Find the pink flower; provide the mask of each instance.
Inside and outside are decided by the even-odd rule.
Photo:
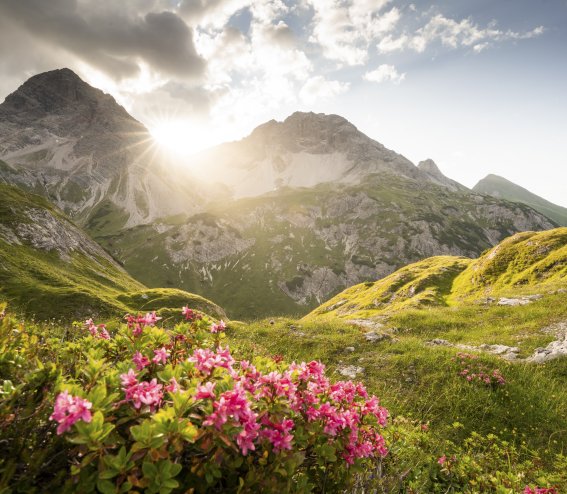
[[[232,370],[233,359],[228,348],[223,349],[219,347],[216,353],[208,349],[196,349],[191,357],[187,361],[195,363],[195,367],[202,373],[207,375],[211,373],[215,368],[219,367],[228,369],[229,371]]]
[[[157,321],[162,319],[163,318],[157,316],[155,311],[150,312],[152,313],[147,313],[145,317],[145,324],[149,326],[154,326]]]
[[[138,382],[134,371],[131,368],[128,373],[120,376],[125,394],[125,399],[132,402],[134,408],[139,409],[144,405],[148,406],[152,412],[160,407],[163,396],[163,386],[157,383],[155,378],[148,382],[144,381]]]
[[[213,425],[220,430],[223,424],[230,420],[238,424],[254,420],[255,422],[256,414],[250,409],[250,403],[247,398],[245,390],[241,386],[237,384],[234,389],[222,393],[219,397],[213,404],[214,411],[203,423],[204,426]]]
[[[129,329],[132,329],[134,336],[138,336],[142,334],[144,327],[148,326],[152,326],[159,320],[163,318],[156,316],[155,310],[153,312],[145,314],[146,316],[137,315],[135,316],[128,314],[125,317]]]
[[[438,464],[442,466],[445,464],[446,460],[447,460],[446,455],[442,455],[444,456],[439,457],[437,461]]]
[[[160,362],[165,365],[167,359],[170,355],[170,354],[165,348],[165,347],[160,348],[162,349],[154,350],[154,352],[155,356],[153,357],[152,362],[159,364]]]
[[[283,450],[288,450],[292,449],[291,442],[293,440],[293,436],[290,432],[294,426],[293,420],[289,419],[285,419],[280,422],[272,422],[265,415],[262,420],[262,424],[264,427],[260,432],[260,436],[267,439],[272,445],[274,452],[276,453]]]
[[[164,387],[165,391],[172,393],[177,393],[180,389],[180,388],[179,384],[175,378],[175,377],[170,378],[170,383],[166,386]]]
[[[533,489],[530,487],[526,485],[525,490],[524,488],[523,494],[558,494],[557,490],[553,487],[549,488],[544,488],[536,487]]]
[[[226,328],[226,325],[223,320],[219,320],[221,321],[217,324],[214,324],[214,322],[211,326],[210,332],[214,334],[222,332],[224,332]]]
[[[211,398],[214,399],[216,396],[214,390],[216,383],[206,382],[205,384],[197,387],[197,392],[194,399],[199,400]]]
[[[110,335],[106,329],[106,324],[95,325],[92,318],[85,320],[85,325],[92,337],[109,340],[110,339]]]
[[[137,379],[136,374],[133,369],[129,369],[128,373],[122,374],[120,376],[121,381],[123,389],[124,388],[128,388],[133,386],[137,384],[138,383]]]
[[[141,352],[137,351],[134,355],[132,359],[132,360],[136,366],[137,370],[139,371],[143,369],[150,364],[150,360],[145,356],[142,355]]]
[[[255,451],[255,446],[253,441],[258,437],[258,430],[260,429],[260,425],[253,420],[245,422],[242,431],[238,433],[236,437],[236,441],[241,450],[242,453],[245,457],[249,451]]]
[[[81,420],[88,423],[92,420],[92,416],[90,410],[93,404],[82,398],[70,395],[67,391],[63,391],[56,398],[54,406],[54,411],[49,419],[58,422],[57,432],[58,436],[62,434],[78,421]]]
[[[187,306],[182,307],[182,313],[185,317],[186,320],[191,321],[195,320],[200,319],[202,318],[200,314],[196,313],[195,311],[191,309]]]

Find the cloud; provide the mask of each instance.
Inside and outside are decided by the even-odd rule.
[[[317,101],[322,100],[328,100],[345,92],[349,89],[350,85],[348,82],[342,82],[334,80],[329,80],[322,76],[315,76],[308,79],[299,92],[299,96],[302,101],[307,104],[312,104]]]
[[[363,77],[366,81],[379,83],[386,82],[391,82],[395,84],[400,84],[405,78],[406,74],[398,72],[395,66],[387,64],[382,64],[376,69],[372,71],[365,73]]]
[[[29,36],[40,42],[47,43],[72,53],[84,61],[116,78],[131,77],[139,73],[141,63],[145,63],[153,69],[173,76],[198,77],[204,73],[205,62],[196,52],[191,28],[175,13],[168,11],[140,13],[129,11],[130,3],[113,2],[118,5],[113,8],[113,3],[96,3],[97,7],[74,0],[19,0],[12,2],[1,2],[0,7],[0,17],[13,22],[25,29]]]
[[[390,0],[317,0],[306,0],[314,11],[310,41],[320,46],[324,57],[346,65],[360,65],[365,63],[368,57],[368,49],[373,40],[380,36],[393,30],[401,16],[399,9],[395,7],[385,12],[381,12]]]
[[[412,35],[405,33],[397,37],[390,35],[383,38],[377,45],[378,50],[384,54],[407,49],[422,53],[432,44],[436,42],[447,48],[454,49],[465,47],[471,48],[478,53],[489,47],[493,43],[515,40],[531,39],[541,35],[545,30],[543,26],[539,26],[529,31],[521,32],[498,29],[494,22],[485,27],[480,27],[469,19],[465,19],[458,21],[438,14],[429,19],[429,21]]]

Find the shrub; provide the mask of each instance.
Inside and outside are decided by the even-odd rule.
[[[19,400],[29,398],[22,388],[14,390],[4,381],[9,397],[0,401],[0,411],[10,409],[14,417],[22,413],[39,414],[35,423],[41,438],[23,442],[45,453],[30,452],[31,457],[0,463],[0,468],[17,492],[26,490],[43,478],[45,486],[62,487],[67,491],[108,493],[139,492],[167,494],[172,492],[280,492],[341,491],[352,482],[353,474],[388,453],[380,430],[386,424],[387,412],[362,385],[348,381],[330,382],[320,362],[284,364],[281,359],[257,358],[252,362],[236,360],[227,346],[223,346],[225,325],[184,309],[187,321],[169,330],[155,326],[159,319],[154,313],[127,317],[127,323],[112,331],[89,320],[76,341],[52,339],[39,346],[49,353],[57,351],[59,364],[44,367],[40,395],[29,406]],[[9,346],[22,350],[22,335],[27,332],[23,326],[20,333],[4,334]],[[43,468],[48,457],[58,457],[54,470]],[[28,340],[25,349],[30,353],[32,342]],[[22,376],[13,371],[12,380]]]

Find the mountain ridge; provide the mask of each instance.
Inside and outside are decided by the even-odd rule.
[[[472,190],[479,193],[490,195],[494,197],[525,204],[540,212],[562,226],[567,226],[567,208],[555,204],[510,181],[503,177],[493,174],[489,174],[475,185]]]

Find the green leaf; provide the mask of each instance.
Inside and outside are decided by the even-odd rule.
[[[109,481],[110,480],[105,480],[99,477],[99,479],[97,482],[97,489],[103,494],[115,494],[117,491],[115,484]]]

